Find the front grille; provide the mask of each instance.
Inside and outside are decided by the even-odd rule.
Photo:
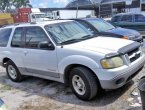
[[[140,43],[144,42],[143,41],[143,39],[137,39],[139,40],[134,40]]]
[[[128,56],[130,56],[134,53],[138,52],[139,50],[139,48],[137,48],[133,50],[128,52],[128,54],[127,52]]]
[[[127,54],[129,59],[131,63],[135,61],[139,58],[140,58],[141,54],[140,48],[138,47],[139,48],[135,48],[135,49],[128,52]]]

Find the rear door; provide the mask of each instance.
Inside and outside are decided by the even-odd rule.
[[[59,76],[57,69],[57,56],[56,49],[52,50],[46,49],[48,48],[44,49],[40,48],[39,45],[40,43],[48,41],[48,42],[50,41],[47,35],[43,29],[40,27],[34,26],[32,27],[25,27],[25,48],[23,52],[24,56],[23,60],[25,67],[29,73],[35,74],[37,76],[46,76],[58,78]]]
[[[134,29],[138,31],[145,31],[145,16],[144,16],[140,14],[135,14],[134,17],[134,24],[133,22],[134,26]]]

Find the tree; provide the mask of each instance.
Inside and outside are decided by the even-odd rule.
[[[1,11],[8,11],[10,8],[11,10],[12,0],[0,0],[0,7]]]
[[[32,7],[32,5],[31,5],[29,0],[13,0],[13,4],[16,8],[27,7]]]
[[[13,7],[17,8],[26,7],[32,7],[32,5],[31,5],[29,0],[0,0],[0,11],[5,12],[11,12],[12,8]]]

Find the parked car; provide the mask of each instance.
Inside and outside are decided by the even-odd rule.
[[[143,13],[120,13],[122,14],[118,14],[113,17],[112,16],[111,23],[115,26],[117,26],[125,28],[132,29],[139,31],[144,37],[145,35],[145,14]]]
[[[112,38],[110,37],[95,36],[82,25],[76,21],[66,20],[57,20],[55,21],[48,21],[33,23],[16,24],[14,25],[4,27],[0,29],[0,64],[6,68],[7,75],[12,81],[17,82],[22,81],[24,76],[33,76],[47,79],[57,81],[62,83],[69,84],[72,90],[77,97],[83,100],[91,100],[97,95],[100,88],[105,89],[116,89],[121,87],[124,85],[136,75],[137,71],[141,69],[144,65],[145,61],[145,56],[141,48],[142,48],[140,43],[128,40]]]
[[[73,19],[85,26],[89,30],[93,33],[96,34],[103,35],[111,37],[121,38],[135,41],[142,43],[143,43],[143,38],[140,33],[134,30],[128,29],[117,27],[114,26],[102,19],[98,18],[85,18],[81,19]]]

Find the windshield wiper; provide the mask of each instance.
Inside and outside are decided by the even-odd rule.
[[[95,35],[88,35],[81,37],[81,40],[90,39],[96,37],[98,37],[98,34],[93,34]]]
[[[68,40],[60,43],[61,44],[68,44],[78,42],[83,40],[90,39],[98,36],[96,35],[86,35],[80,38]]]
[[[61,44],[68,44],[76,42],[78,42],[82,39],[70,39],[72,40],[68,40],[60,43]]]
[[[92,35],[86,35],[82,37],[80,38],[82,39],[87,39],[92,37]]]

